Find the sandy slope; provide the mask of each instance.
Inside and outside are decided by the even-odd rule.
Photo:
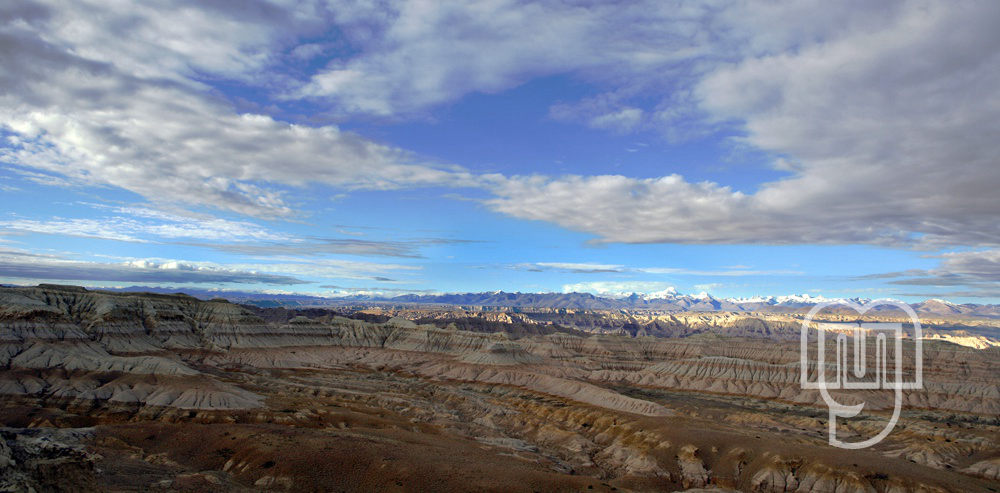
[[[512,473],[525,475],[545,489],[584,488],[676,489],[715,486],[757,491],[905,491],[909,489],[987,491],[997,483],[1000,400],[1000,348],[977,349],[938,341],[925,342],[925,389],[905,393],[906,416],[888,440],[868,452],[845,452],[825,445],[826,409],[816,392],[799,389],[798,342],[753,331],[733,334],[733,327],[749,328],[743,317],[716,332],[697,331],[683,339],[554,333],[512,339],[504,333],[478,333],[419,325],[399,318],[379,324],[332,316],[269,324],[239,306],[220,301],[204,302],[186,296],[115,294],[56,288],[0,289],[0,394],[5,394],[4,424],[11,426],[100,426],[96,445],[107,458],[105,484],[155,477],[165,489],[205,483],[223,488],[297,489],[327,485],[307,459],[273,447],[248,444],[252,434],[283,444],[290,432],[322,456],[324,437],[358,450],[328,457],[345,469],[347,457],[366,465],[391,452],[377,444],[389,439],[402,454],[376,479],[355,475],[356,485],[383,485],[382,478],[407,478],[429,488],[458,489],[470,478],[454,469],[471,456],[494,475],[492,486],[507,485]],[[200,452],[179,453],[182,444],[142,439],[134,427],[157,428],[188,441],[192,423],[203,423],[219,443],[217,457]],[[878,433],[892,404],[890,392],[868,391],[843,398],[867,401],[869,414],[843,428],[860,438]],[[450,444],[431,461],[423,456],[445,443]],[[230,434],[238,444],[223,446]]]

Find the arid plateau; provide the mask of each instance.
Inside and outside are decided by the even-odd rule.
[[[802,312],[648,312],[621,310],[420,308],[316,309],[259,308],[181,295],[92,291],[66,286],[0,288],[1,491],[207,491],[715,491],[806,492],[999,491],[1000,482],[1000,348],[992,344],[1000,319],[927,317],[923,343],[924,389],[905,392],[902,418],[886,440],[867,450],[842,450],[827,444],[828,411],[818,392],[799,385],[799,334]],[[863,417],[840,423],[846,437],[869,437],[886,425],[893,393],[874,390],[857,395],[868,404]],[[891,312],[869,317],[893,319]]]

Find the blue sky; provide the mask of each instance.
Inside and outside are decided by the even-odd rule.
[[[320,294],[486,291],[583,291],[605,294],[707,291],[722,298],[803,293],[833,297],[943,298],[979,303],[1000,301],[999,154],[995,120],[1000,114],[999,6],[925,2],[757,4],[667,3],[578,4],[492,1],[465,5],[427,2],[247,3],[237,10],[222,4],[165,0],[135,4],[23,2],[0,9],[0,264],[0,283],[61,282],[94,286],[160,286]]]

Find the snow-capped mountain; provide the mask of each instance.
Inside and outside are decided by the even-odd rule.
[[[830,298],[819,295],[803,294],[733,298],[718,298],[707,292],[692,294],[682,294],[672,289],[648,293],[618,293],[597,295],[590,293],[528,293],[499,291],[472,293],[409,294],[396,296],[373,293],[331,296],[261,293],[226,291],[185,290],[178,288],[166,289],[134,286],[120,290],[133,291],[166,292],[185,291],[198,298],[223,297],[235,302],[264,306],[331,306],[351,304],[427,304],[477,307],[593,309],[599,310],[618,309],[645,309],[671,311],[789,311],[805,309],[819,303],[831,302],[865,304],[872,300],[863,298]],[[941,316],[973,316],[1000,317],[1000,305],[976,304],[960,304],[938,299],[909,304],[919,314],[931,314]]]

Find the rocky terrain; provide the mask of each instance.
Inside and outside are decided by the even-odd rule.
[[[729,337],[761,337],[780,340],[798,340],[805,313],[737,312],[669,312],[653,310],[589,310],[536,308],[528,309],[478,311],[455,308],[430,308],[424,307],[390,308],[376,307],[353,312],[349,316],[382,322],[398,317],[443,328],[448,327],[477,332],[504,332],[514,337],[537,334],[565,333],[586,336],[590,334],[609,334],[636,337],[650,336],[674,338],[705,334]],[[924,315],[920,317],[923,338],[950,342],[979,349],[1000,346],[1000,320],[986,319],[960,319]],[[816,320],[837,323],[852,323],[860,319],[871,322],[898,322],[906,325],[908,333],[912,333],[912,324],[907,314],[888,311],[872,312],[861,317],[851,310],[833,310],[815,315]],[[254,309],[264,313],[283,309]]]
[[[191,295],[206,300],[222,296],[233,302],[264,308],[297,308],[336,307],[398,309],[402,308],[455,307],[477,311],[515,311],[519,309],[614,310],[631,310],[673,312],[714,312],[805,313],[816,304],[831,301],[850,301],[863,305],[872,300],[858,298],[848,299],[832,299],[808,294],[741,298],[717,298],[707,293],[691,294],[670,293],[642,294],[636,293],[601,296],[588,293],[513,293],[501,291],[473,293],[429,294],[409,294],[396,296],[356,295],[328,297],[293,294],[270,294],[234,291],[196,290],[185,291]],[[938,299],[930,299],[909,305],[919,315],[956,320],[973,320],[1000,328],[1000,305],[982,304],[957,304]],[[122,292],[153,292],[163,294],[171,293],[171,289],[141,286],[134,286],[118,290]],[[875,312],[892,310],[888,307],[874,307]]]
[[[108,491],[480,491],[672,491],[1000,491],[1000,355],[991,318],[930,317],[924,339],[924,389],[905,391],[903,416],[888,439],[869,449],[852,452],[827,445],[828,411],[819,393],[799,388],[799,313],[544,309],[508,311],[390,308],[351,312],[254,308],[182,295],[103,292],[63,286],[31,288],[0,288],[0,467],[0,491],[47,490]],[[874,435],[885,425],[892,407],[893,392],[872,390],[838,397],[867,403],[862,417],[839,422],[843,436],[853,441]],[[858,317],[832,312],[824,321],[852,321]],[[893,313],[872,313],[870,320],[895,320]],[[908,376],[913,359],[903,359]]]

